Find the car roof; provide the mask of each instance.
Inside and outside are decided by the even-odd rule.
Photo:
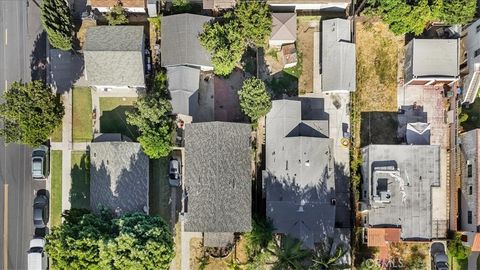
[[[30,241],[30,248],[37,247],[42,247],[42,249],[45,245],[45,239],[41,238],[35,238]]]
[[[37,195],[34,199],[34,204],[41,203],[46,203],[47,201],[47,197],[44,195]]]
[[[435,255],[435,262],[437,263],[442,262],[446,262],[444,263],[448,262],[448,258],[446,254],[442,253],[444,254],[439,254]]]

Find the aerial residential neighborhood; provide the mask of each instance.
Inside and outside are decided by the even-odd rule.
[[[391,269],[480,270],[480,10],[475,0],[413,1],[393,0],[48,0],[0,0],[0,90],[0,134],[1,270],[89,269],[258,270]]]

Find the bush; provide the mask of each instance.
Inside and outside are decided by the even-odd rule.
[[[469,117],[470,116],[466,113],[461,113],[459,116],[459,122],[462,123],[467,121]]]
[[[50,44],[55,48],[65,51],[72,49],[72,34],[73,26],[69,7],[67,6],[67,2],[64,0],[43,0],[41,7],[41,21],[43,26],[47,33],[48,39]]]
[[[462,260],[467,259],[470,254],[470,248],[467,247],[463,245],[463,243],[461,239],[461,235],[460,233],[456,233],[453,239],[447,242],[447,245],[449,254],[459,260]]]

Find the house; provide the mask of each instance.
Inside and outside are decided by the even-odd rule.
[[[211,56],[201,44],[198,38],[199,34],[203,32],[203,25],[214,19],[211,17],[185,13],[184,13],[175,15],[167,16],[162,17],[161,32],[162,39],[161,46],[161,65],[168,69],[171,66],[186,65],[198,68],[202,70],[213,70],[213,66],[211,60]]]
[[[440,187],[440,146],[434,145],[370,145],[361,149],[363,163],[361,169],[363,179],[361,196],[363,220],[367,229],[367,233],[371,232],[370,228],[381,228],[386,229],[395,228],[400,230],[400,240],[421,240],[428,241],[440,234],[437,227],[437,222],[432,219],[432,187]],[[400,241],[397,236],[382,239],[388,242]],[[371,244],[378,247],[379,241],[371,240],[377,244]],[[378,232],[374,232],[374,237],[379,237]],[[369,243],[371,236],[367,235]]]
[[[279,47],[284,44],[288,44],[296,42],[297,21],[295,12],[284,13],[280,13],[274,12],[272,15],[272,28],[269,40],[269,46]]]
[[[415,39],[410,40],[406,47],[406,51],[404,69],[404,81],[405,85],[422,85],[445,84],[453,85],[454,82],[458,80],[459,71],[458,60],[458,39]]]
[[[134,91],[145,89],[145,70],[144,47],[145,49],[143,26],[96,26],[88,29],[86,33],[86,39],[83,50],[84,54],[85,66],[84,74],[88,83],[98,91],[112,91],[124,89],[129,89]]]
[[[328,120],[302,120],[301,101],[297,100],[274,100],[272,104],[272,108],[266,117],[266,168],[263,172],[264,189],[267,217],[271,219],[276,233],[288,235],[301,240],[304,248],[313,249],[314,244],[334,235],[335,223],[335,180],[334,176],[333,139],[328,138]]]
[[[289,8],[289,9],[293,8],[295,10],[326,10],[331,11],[344,12],[348,7],[351,1],[346,0],[267,0],[267,4],[271,7],[275,9],[284,9]]]
[[[336,19],[322,20],[321,63],[321,88],[323,93],[346,93],[355,91],[356,85],[356,70],[355,45],[352,41],[351,36],[351,22],[348,20],[337,18]]]
[[[202,3],[203,9],[208,10],[216,10],[229,9],[233,8],[236,4],[236,1],[234,0],[203,0]]]
[[[460,64],[460,72],[463,77],[463,84],[464,90],[463,103],[473,103],[478,94],[478,90],[480,87],[480,19],[474,22],[467,27],[464,31],[467,34],[462,38],[464,49],[464,56],[465,60]]]
[[[146,0],[87,0],[87,6],[91,6],[92,10],[95,9],[103,13],[109,12],[110,8],[111,8],[119,3],[128,11],[126,12],[135,13],[145,13],[146,11]]]
[[[133,212],[146,212],[148,215],[149,195],[149,159],[143,152],[139,143],[122,140],[121,136],[115,136],[107,134],[99,137],[90,144],[90,207],[93,211],[98,212],[100,208],[106,208],[114,212],[118,215]],[[104,139],[107,137],[110,141]]]
[[[175,114],[194,115],[198,108],[198,95],[200,75],[200,70],[198,69],[186,66],[175,66],[167,69],[168,87],[171,96],[172,112]]]
[[[187,198],[187,209],[185,213],[184,232],[203,232],[204,246],[211,247],[223,247],[233,243],[234,233],[251,231],[252,180],[251,173],[251,129],[250,124],[221,122],[206,122],[186,124],[184,132],[184,168],[185,172],[184,187]]]
[[[460,230],[464,232],[468,235],[468,242],[472,243],[473,238],[480,237],[480,221],[479,208],[480,204],[479,197],[479,177],[480,167],[478,167],[480,155],[480,129],[474,129],[460,134],[459,138],[461,143],[460,152],[462,157],[461,161],[461,193],[459,198],[460,204],[460,215],[459,220],[460,226]],[[477,243],[477,248],[480,248],[480,243]]]

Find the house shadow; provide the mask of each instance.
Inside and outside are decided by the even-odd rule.
[[[35,80],[41,80],[44,84],[46,81],[47,71],[46,67],[47,63],[46,50],[46,40],[47,36],[45,31],[42,31],[36,38],[33,45],[33,50],[30,55],[30,65],[31,77],[32,81]]]
[[[361,147],[367,146],[371,144],[398,144],[400,141],[398,130],[399,125],[398,114],[397,112],[361,112]]]
[[[136,142],[139,135],[138,127],[134,126],[127,123],[127,112],[131,112],[134,111],[134,106],[121,105],[110,111],[102,111],[100,118],[100,133],[119,133],[130,138]]]
[[[75,52],[69,51],[63,51],[56,49],[50,49],[49,56],[50,54],[50,82],[58,94],[62,94],[68,92],[77,81],[83,76],[84,68],[84,63],[83,56]]]
[[[352,212],[351,205],[352,205],[350,180],[349,173],[349,168],[343,164],[335,162],[334,165],[335,192],[336,205],[335,218],[335,228],[352,228],[354,216],[352,216]]]
[[[329,120],[329,115],[325,110],[325,102],[324,98],[299,97],[298,100],[302,101],[301,102],[302,120]]]
[[[71,170],[71,186],[69,198],[71,204],[71,208],[84,208],[89,209],[90,203],[90,166],[89,157],[88,153],[82,156],[79,165],[77,164],[74,165]]]

